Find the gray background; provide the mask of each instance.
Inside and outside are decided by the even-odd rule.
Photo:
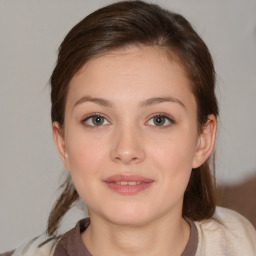
[[[31,0],[0,0],[0,127],[0,252],[11,249],[44,231],[49,211],[56,197],[56,190],[65,173],[54,146],[51,133],[50,108],[48,81],[56,60],[57,49],[65,34],[81,19],[92,11],[114,1],[64,0],[43,0],[39,1]],[[228,186],[236,186],[246,180],[255,178],[256,172],[256,32],[256,0],[179,0],[167,1],[162,0],[156,2],[168,8],[181,13],[192,23],[209,47],[214,59],[216,67],[218,88],[217,93],[220,103],[221,111],[217,146],[217,181]],[[82,211],[73,210],[64,221],[63,230],[73,226],[77,219],[83,215]],[[255,198],[251,207],[255,207]]]

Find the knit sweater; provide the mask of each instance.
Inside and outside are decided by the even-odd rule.
[[[253,226],[242,216],[234,211],[219,207],[217,207],[215,214],[210,220],[200,221],[194,221],[198,232],[198,243],[195,256],[256,256],[256,232]],[[35,238],[25,245],[8,254],[0,254],[6,256],[53,256],[57,242],[57,239],[52,239],[44,235]]]

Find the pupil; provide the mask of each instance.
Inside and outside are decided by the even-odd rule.
[[[103,121],[102,117],[95,117],[94,120],[94,124],[97,125],[104,123],[103,122]]]
[[[164,124],[164,118],[162,117],[159,117],[155,118],[155,123],[156,125],[160,125]]]

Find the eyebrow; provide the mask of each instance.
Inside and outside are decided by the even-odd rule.
[[[185,105],[179,100],[173,97],[152,97],[154,98],[150,98],[144,101],[140,104],[140,107],[145,107],[161,103],[166,102],[170,102],[177,103],[181,106],[186,109]]]
[[[108,107],[112,107],[114,104],[108,100],[103,98],[94,98],[89,96],[85,96],[81,98],[75,103],[73,108],[77,107],[76,106],[81,104],[85,102],[93,102],[99,105]]]
[[[176,98],[172,97],[155,97],[144,100],[139,105],[140,109],[141,108],[165,102],[169,102],[176,103],[183,107],[185,109],[186,109],[185,105],[181,101]],[[96,98],[88,96],[85,96],[81,98],[75,103],[73,108],[77,107],[76,106],[81,104],[85,102],[92,102],[102,106],[109,107],[113,107],[114,105],[114,103],[106,99],[102,98]]]

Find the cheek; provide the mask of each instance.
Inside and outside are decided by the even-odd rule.
[[[72,133],[72,136],[67,138],[67,143],[68,147],[67,147],[69,162],[70,170],[73,176],[75,173],[76,175],[85,176],[89,175],[93,173],[95,175],[98,171],[101,163],[103,159],[106,155],[105,148],[102,140],[98,140],[95,138],[89,136],[85,136],[78,133]]]
[[[92,193],[97,194],[100,192],[95,190],[95,186],[96,188],[101,178],[101,170],[102,168],[101,163],[105,161],[106,152],[104,152],[104,148],[101,141],[96,140],[92,140],[92,138],[84,138],[78,135],[68,139],[68,155],[70,170],[73,182],[78,193],[84,202],[88,203],[92,197]],[[96,196],[100,197],[100,195]]]
[[[178,136],[178,132],[176,135],[171,138],[158,142],[154,148],[154,150],[152,149],[150,153],[154,168],[158,171],[158,177],[164,186],[163,193],[170,194],[177,198],[183,194],[185,190],[191,174],[194,155],[195,153],[195,140],[191,139],[192,137],[187,133],[182,133],[182,136]],[[175,193],[178,196],[174,196]]]
[[[180,169],[181,172],[184,169],[192,169],[192,164],[195,153],[195,147],[196,149],[195,141],[191,140],[191,136],[187,136],[183,134],[182,136],[174,136],[171,138],[160,141],[153,146],[148,148],[151,148],[150,152],[151,158],[156,160],[158,166],[163,166],[165,170],[169,173],[176,172]]]

